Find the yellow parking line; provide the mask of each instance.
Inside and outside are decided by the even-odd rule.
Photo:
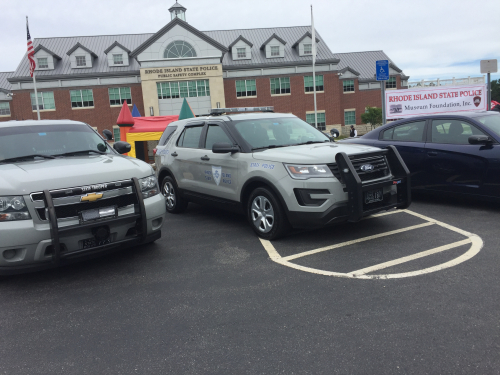
[[[386,268],[407,262],[427,256],[448,250],[464,245],[468,244],[472,242],[470,238],[467,239],[438,247],[425,251],[390,261],[351,272],[350,273],[351,275],[356,276],[362,275]]]
[[[408,231],[432,225],[436,224],[432,222],[427,222],[425,223],[416,225],[396,230],[386,232],[374,235],[365,237],[359,239],[348,241],[334,245],[329,246],[316,249],[281,258],[286,261],[326,251],[358,243],[375,239]]]

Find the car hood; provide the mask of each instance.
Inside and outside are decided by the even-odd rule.
[[[347,155],[378,151],[380,148],[362,145],[330,143],[323,144],[317,144],[293,146],[273,149],[269,149],[259,152],[253,152],[253,158],[261,160],[290,163],[323,164],[335,162],[335,155],[340,152],[345,152]]]
[[[138,159],[116,155],[85,155],[60,158],[18,162],[5,164],[0,164],[0,195],[23,195],[48,189],[58,189],[82,186],[93,184],[129,179],[133,177],[142,178],[154,174],[152,167],[148,164]]]

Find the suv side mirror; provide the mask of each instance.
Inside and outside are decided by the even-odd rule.
[[[103,129],[103,134],[108,141],[114,140],[113,139],[113,135],[111,131],[106,129],[104,131]]]
[[[338,138],[340,134],[338,130],[334,128],[333,127],[330,131],[332,137],[334,138]]]
[[[468,138],[469,145],[470,144],[475,145],[479,144],[483,144],[485,145],[493,143],[493,141],[489,136],[483,135],[473,135]]]
[[[118,141],[113,144],[113,148],[120,154],[124,154],[130,152],[131,148],[131,146],[129,143],[122,141]]]
[[[212,148],[212,152],[215,153],[230,153],[232,154],[240,151],[239,147],[228,143],[215,143]]]

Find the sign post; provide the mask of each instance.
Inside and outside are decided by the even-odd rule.
[[[386,123],[386,117],[385,94],[385,81],[389,80],[389,60],[377,60],[376,63],[376,80],[381,82],[381,86],[382,108],[382,124]]]
[[[482,60],[480,61],[480,65],[481,73],[483,74],[487,73],[487,110],[491,110],[491,83],[490,74],[492,73],[496,73],[498,70],[497,60],[495,59],[492,59],[488,60]]]

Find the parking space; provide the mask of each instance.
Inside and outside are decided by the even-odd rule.
[[[161,239],[154,244],[121,252],[95,260],[55,270],[7,278],[0,281],[0,330],[2,334],[0,372],[11,374],[32,373],[123,373],[220,374],[351,374],[496,373],[500,365],[499,348],[500,286],[497,275],[500,258],[498,231],[500,205],[418,196],[408,211],[388,214],[322,230],[296,232],[286,238],[263,245],[242,216],[191,204],[185,214],[167,216]],[[419,272],[415,277],[394,276],[413,272]],[[434,272],[422,273],[434,267],[441,267]]]
[[[370,279],[411,277],[433,272],[457,265],[475,256],[483,246],[483,241],[477,235],[409,210],[396,210],[368,217],[354,226],[347,224],[324,231],[319,235],[315,233],[304,234],[299,242],[295,237],[281,242],[277,249],[270,241],[260,240],[272,260],[280,264],[303,271],[330,276]],[[405,272],[398,271],[400,265],[404,265]],[[306,250],[316,244],[322,247]]]

